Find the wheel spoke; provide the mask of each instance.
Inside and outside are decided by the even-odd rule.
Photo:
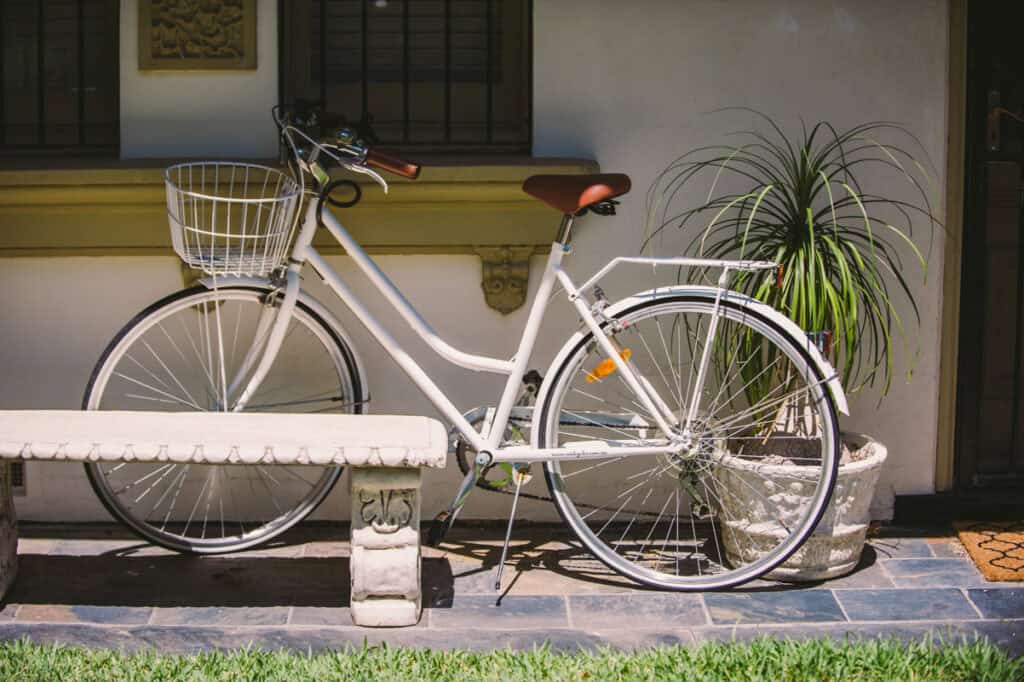
[[[698,361],[704,354],[714,301],[678,297],[633,308],[617,324],[619,346],[634,348],[629,364],[644,384],[657,387],[679,412],[679,433],[669,435],[679,447],[656,455],[637,455],[593,462],[557,461],[548,464],[551,495],[580,540],[606,564],[635,580],[655,586],[682,589],[713,589],[745,582],[770,569],[813,529],[814,521],[832,486],[832,464],[837,456],[835,414],[825,382],[785,332],[730,301],[723,302],[715,339],[708,348],[710,363],[701,387],[696,385]],[[594,381],[590,370],[605,359],[598,343],[580,343],[567,353],[538,412],[545,416],[539,443],[548,448],[611,434],[617,442],[646,443],[655,422],[620,376]],[[787,490],[785,513],[763,483],[781,469],[778,486],[800,478],[803,486]],[[805,465],[789,474],[783,466],[757,467],[757,463],[774,454]],[[696,400],[698,409],[687,436],[682,434],[682,421]],[[802,426],[791,433],[782,429],[794,423]],[[752,520],[747,509],[761,510]]]
[[[86,467],[92,481],[112,512],[146,539],[174,549],[205,553],[233,552],[271,539],[308,515],[328,492],[341,473],[337,466],[268,466],[262,465],[122,462],[116,465],[96,463]],[[88,409],[139,409],[200,412],[225,408],[234,376],[259,360],[260,346],[271,325],[256,333],[264,307],[262,291],[228,286],[217,290],[191,290],[167,299],[140,316],[115,339],[97,370],[86,399]],[[361,408],[358,375],[337,335],[300,304],[290,320],[281,347],[264,381],[246,408],[255,411],[352,413]]]

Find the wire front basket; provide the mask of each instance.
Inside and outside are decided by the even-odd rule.
[[[295,224],[294,215],[301,198],[301,188],[291,176],[278,170],[258,165],[232,162],[192,162],[175,165],[165,171],[168,213],[173,248],[186,264],[211,275],[262,275],[273,271],[285,260]]]

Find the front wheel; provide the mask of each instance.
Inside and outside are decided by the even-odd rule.
[[[667,439],[589,333],[569,347],[538,410],[538,445],[549,449],[581,441],[616,441],[622,445],[667,445],[664,454],[554,461],[545,464],[547,483],[559,513],[593,555],[613,571],[651,587],[678,590],[712,590],[734,586],[763,575],[790,557],[813,531],[831,496],[838,464],[839,440],[835,407],[820,368],[774,321],[725,298],[718,313],[718,325],[702,390],[694,391],[715,301],[679,294],[645,301],[621,312],[606,327],[629,366],[671,412],[685,450],[670,453]],[[683,433],[695,392],[698,406],[687,437]]]
[[[249,349],[261,348],[276,312],[274,298],[264,289],[237,286],[210,290],[200,287],[184,290],[157,302],[132,319],[108,346],[93,372],[83,400],[83,410],[188,411],[229,411],[258,355]],[[326,497],[342,472],[340,467],[101,462],[84,465],[92,487],[110,513],[146,540],[177,551],[210,554],[241,550],[269,541],[302,520]],[[361,413],[363,390],[355,358],[342,337],[312,309],[298,301],[279,352],[267,376],[246,406],[246,411]],[[232,396],[230,388],[234,383],[240,386]]]

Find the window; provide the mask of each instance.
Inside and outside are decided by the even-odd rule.
[[[44,152],[116,154],[119,134],[118,117],[117,23],[118,9],[116,0],[0,0],[0,151],[5,153]]]
[[[8,462],[12,491],[15,496],[26,496],[26,481],[24,461]]]
[[[282,4],[282,100],[286,105],[301,100],[324,102],[325,110],[354,123],[368,116],[382,144],[394,147],[446,151],[529,151],[531,126],[530,115],[530,0],[285,0]]]

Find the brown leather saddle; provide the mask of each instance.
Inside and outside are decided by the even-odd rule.
[[[580,175],[534,175],[525,180],[522,187],[525,193],[543,202],[564,214],[574,214],[627,193],[631,188],[630,178],[624,174],[584,174]]]

